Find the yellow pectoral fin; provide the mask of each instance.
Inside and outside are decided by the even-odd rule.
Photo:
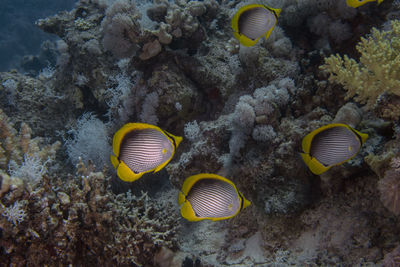
[[[258,42],[261,37],[256,39],[257,40],[253,40],[249,38],[242,34],[242,35],[237,34],[240,36],[238,39],[241,44],[247,47],[249,47],[253,46]]]
[[[122,161],[121,161],[117,169],[117,174],[120,179],[127,182],[132,182],[140,178],[143,174],[144,173],[140,173],[136,174]]]
[[[186,203],[185,201],[181,207],[181,213],[182,217],[188,220],[189,221],[199,221],[204,219],[196,217],[194,212],[189,202],[187,200]]]
[[[317,159],[313,158],[312,158],[308,165],[309,168],[314,174],[319,175],[331,168],[331,166],[326,167],[324,165],[317,161]]]
[[[384,1],[385,0],[378,0],[378,5]]]
[[[115,169],[117,169],[118,166],[120,162],[119,162],[118,158],[113,155],[110,155],[110,158],[111,162]]]
[[[317,175],[319,175],[331,168],[333,166],[325,166],[319,162],[316,158],[311,157],[309,154],[301,153],[301,155],[304,161],[311,171],[312,172]]]
[[[311,158],[309,154],[304,153],[300,153],[303,160],[308,167],[310,160],[311,162]]]

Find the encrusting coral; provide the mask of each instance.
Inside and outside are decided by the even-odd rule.
[[[361,54],[359,62],[346,56],[333,55],[325,59],[325,64],[319,67],[324,71],[330,74],[329,81],[338,83],[344,86],[347,91],[347,98],[355,96],[356,100],[366,105],[367,108],[372,109],[386,93],[393,97],[400,98],[400,59],[398,51],[400,50],[400,20],[391,21],[391,30],[380,30],[373,28],[370,36],[366,38],[362,38],[356,47],[357,51]],[[392,117],[400,116],[400,110],[393,105],[393,112],[395,112]]]
[[[91,266],[97,264],[104,266],[132,266],[151,265],[155,253],[160,247],[174,248],[176,244],[175,236],[177,216],[170,216],[168,204],[160,205],[150,201],[146,193],[138,197],[134,196],[129,193],[116,195],[110,191],[109,180],[102,172],[92,172],[94,166],[85,167],[81,161],[77,167],[77,175],[61,178],[43,176],[42,184],[31,191],[22,188],[22,193],[18,198],[14,197],[15,190],[11,190],[0,199],[4,206],[11,206],[12,202],[23,201],[22,209],[26,215],[24,220],[15,225],[8,221],[4,210],[1,206],[0,226],[2,230],[0,245],[4,250],[0,258],[2,263],[9,266],[24,264],[37,266],[52,265],[78,265]]]

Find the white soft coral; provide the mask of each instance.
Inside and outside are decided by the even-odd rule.
[[[23,204],[19,201],[15,201],[13,205],[6,208],[4,210],[2,213],[3,216],[7,218],[7,220],[11,222],[15,225],[16,225],[22,222],[24,219],[26,215],[25,211],[22,208]]]

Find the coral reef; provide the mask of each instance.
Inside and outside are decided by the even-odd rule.
[[[396,260],[397,247],[400,242],[398,176],[400,148],[399,106],[397,55],[392,50],[398,48],[399,6],[391,0],[377,5],[374,1],[356,9],[349,8],[343,0],[266,1],[267,5],[282,8],[277,25],[269,38],[252,47],[244,47],[233,37],[230,21],[236,10],[251,2],[229,1],[187,1],[79,0],[73,9],[37,21],[37,25],[45,31],[57,35],[61,40],[44,43],[40,57],[30,56],[24,61],[25,75],[14,71],[0,73],[0,259],[5,265],[160,266],[288,266],[377,265]],[[133,184],[119,180],[109,161],[113,134],[126,122],[148,122],[184,138],[170,163],[161,172],[145,175]],[[176,198],[184,180],[189,176],[204,172],[216,173],[231,179],[252,205],[230,220],[193,223],[180,219]],[[299,156],[303,136],[328,123],[345,123],[370,136],[355,158],[318,176],[312,174]],[[39,58],[49,58],[49,64],[38,71],[33,68]]]
[[[77,105],[67,96],[71,93],[74,94],[74,92],[67,92],[57,87],[54,83],[56,79],[55,70],[48,69],[43,71],[40,75],[35,78],[28,75],[23,75],[15,71],[9,72],[4,72],[0,73],[0,95],[3,100],[0,107],[16,124],[26,123],[31,126],[33,135],[44,136],[49,135],[50,132],[63,129],[68,119],[75,111],[69,107]]]
[[[162,205],[154,204],[145,193],[137,197],[129,193],[117,195],[110,192],[108,178],[101,172],[92,172],[93,166],[85,167],[82,162],[77,165],[77,175],[63,178],[44,176],[41,185],[31,190],[24,188],[19,188],[20,193],[16,195],[17,189],[13,189],[1,198],[2,208],[1,212],[0,225],[2,229],[2,238],[0,243],[3,250],[0,257],[3,263],[9,265],[19,265],[23,264],[34,265],[74,264],[83,265],[101,264],[106,266],[111,265],[151,265],[156,251],[163,246],[173,248],[177,245],[175,235],[177,217],[163,216],[162,213],[168,214],[169,209],[167,204]],[[3,208],[12,204],[12,208]]]

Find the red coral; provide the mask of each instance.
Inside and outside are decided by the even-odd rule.
[[[378,188],[380,192],[380,198],[385,207],[396,215],[400,215],[400,173],[394,169],[392,169],[385,172],[385,177],[378,182]]]

